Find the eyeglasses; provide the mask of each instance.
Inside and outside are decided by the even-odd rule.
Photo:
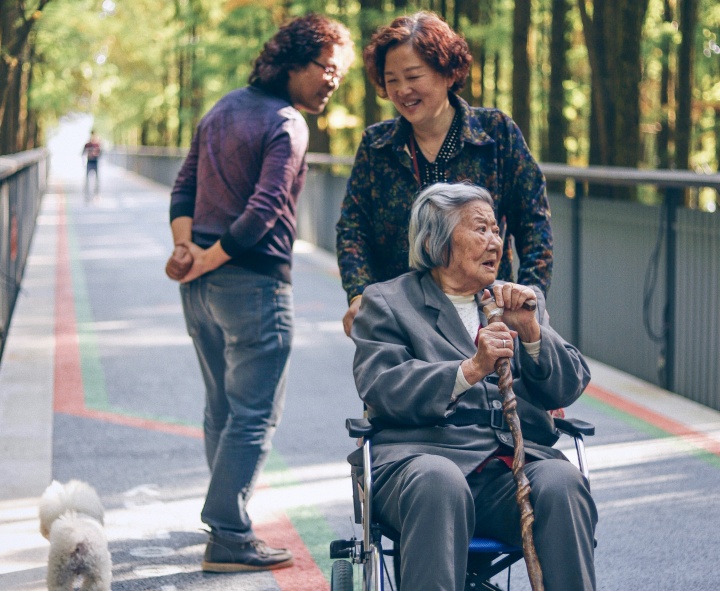
[[[342,77],[342,74],[338,70],[337,66],[327,66],[311,58],[310,62],[323,69],[323,74],[325,79],[329,81],[333,79],[338,79],[339,81]]]

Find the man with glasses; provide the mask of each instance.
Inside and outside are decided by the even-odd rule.
[[[329,81],[332,80],[337,80],[338,82],[343,78],[336,66],[327,66],[320,62],[314,59],[309,60],[314,64],[318,66],[323,69],[325,79]]]
[[[296,236],[296,203],[306,178],[309,130],[300,112],[321,114],[353,59],[353,45],[346,27],[321,15],[311,14],[286,23],[265,45],[249,78],[249,85],[225,95],[200,122],[172,191],[170,214],[174,250],[165,269],[169,277],[179,282],[187,328],[195,346],[206,389],[204,428],[206,454],[211,476],[201,520],[211,528],[202,566],[208,573],[275,569],[292,565],[292,554],[285,549],[273,549],[257,538],[245,508],[268,452],[284,406],[286,377],[293,330],[293,308],[291,286],[292,247]]]

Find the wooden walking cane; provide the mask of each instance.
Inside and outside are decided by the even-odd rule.
[[[496,360],[495,370],[499,377],[498,385],[503,398],[503,416],[511,431],[513,438],[513,457],[512,472],[517,487],[516,498],[520,511],[522,543],[523,551],[532,591],[544,591],[542,572],[534,544],[532,528],[534,521],[533,509],[529,498],[531,490],[529,481],[524,471],[525,461],[524,444],[517,409],[517,400],[512,388],[512,376],[509,357]],[[493,297],[488,297],[481,300],[483,311],[489,323],[497,322],[502,320],[503,308],[498,307]],[[530,301],[522,305],[527,309],[535,309],[537,305],[535,301]]]

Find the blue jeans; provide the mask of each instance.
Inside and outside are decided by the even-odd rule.
[[[271,439],[280,420],[284,404],[288,363],[293,333],[293,302],[291,286],[285,282],[235,266],[226,265],[180,287],[187,328],[196,349],[206,389],[204,425],[206,455],[211,474],[210,482],[201,518],[215,536],[243,542],[255,539],[246,507],[256,480],[271,448]]]

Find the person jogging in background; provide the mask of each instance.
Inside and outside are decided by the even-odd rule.
[[[93,193],[96,197],[99,192],[99,181],[98,164],[102,151],[98,135],[93,130],[88,141],[84,146],[81,156],[86,156],[87,159],[86,174],[84,189],[85,200],[89,200],[90,196],[90,191],[89,187],[91,174],[94,174],[94,189]]]

